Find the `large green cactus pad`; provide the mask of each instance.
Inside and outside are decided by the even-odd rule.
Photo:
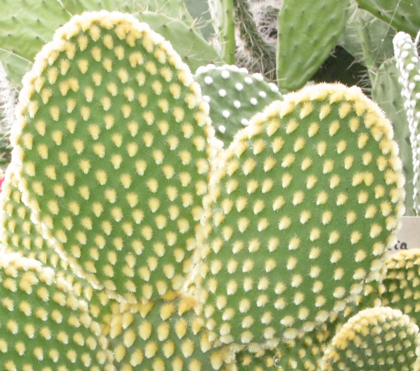
[[[257,113],[263,110],[267,105],[275,100],[281,100],[282,96],[278,91],[277,86],[271,83],[267,83],[261,74],[249,74],[246,69],[239,69],[238,67],[226,65],[219,67],[213,65],[209,65],[199,69],[194,76],[195,81],[199,83],[201,87],[203,98],[207,100],[210,106],[210,117],[216,132],[216,137],[223,141],[225,148],[231,143],[235,134],[241,129],[248,125],[250,119]]]
[[[398,31],[402,31],[410,33],[414,38],[419,31],[420,17],[420,2],[409,0],[400,0],[396,2],[392,0],[356,0],[359,6],[373,14],[376,17],[391,25]]]
[[[220,170],[213,177],[210,184],[213,214],[208,226],[204,227],[202,233],[208,236],[197,253],[205,262],[197,265],[195,283],[201,279],[204,291],[197,294],[206,304],[204,314],[207,319],[207,327],[227,343],[275,343],[281,339],[292,340],[302,332],[312,331],[316,325],[327,320],[330,313],[343,311],[348,301],[375,292],[374,281],[364,287],[364,283],[381,278],[382,256],[387,245],[393,242],[393,233],[403,212],[403,178],[395,144],[392,139],[392,127],[375,104],[364,96],[358,88],[347,89],[343,86],[326,84],[307,88],[267,107],[263,113],[255,116],[248,127],[238,134],[220,164]]]
[[[418,358],[420,354],[419,341],[419,327],[410,321],[409,317],[400,311],[385,307],[379,307],[363,310],[349,320],[334,337],[322,360],[322,369],[326,371],[345,370],[370,370],[374,371],[391,370],[398,370],[405,371],[418,370],[420,365]]]
[[[347,21],[347,9],[349,5],[349,0],[335,1],[315,0],[310,2],[303,0],[283,0],[278,19],[277,72],[277,81],[280,88],[289,91],[297,90],[303,86],[312,76],[328,56],[343,31]]]
[[[199,84],[193,82],[189,69],[164,39],[129,15],[104,12],[79,15],[56,33],[53,43],[47,45],[39,55],[32,71],[27,75],[20,98],[22,107],[15,141],[20,143],[13,154],[13,162],[20,176],[19,180],[24,202],[37,212],[36,222],[43,226],[43,233],[66,258],[79,275],[88,278],[92,285],[116,292],[133,301],[169,295],[182,286],[184,271],[189,267],[189,257],[194,246],[194,231],[201,215],[203,195],[207,192],[207,174],[209,166],[207,155],[208,121],[208,105],[201,100]]]

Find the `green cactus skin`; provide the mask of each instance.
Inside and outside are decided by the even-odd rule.
[[[216,131],[216,137],[223,141],[225,148],[231,143],[235,134],[247,125],[252,116],[261,111],[270,103],[273,101],[282,99],[282,95],[278,91],[277,86],[271,83],[266,83],[261,74],[249,74],[246,69],[227,65],[219,67],[212,65],[200,68],[194,76],[194,79],[200,84],[203,97],[210,104],[210,116],[212,124]]]
[[[399,76],[399,72],[396,66],[395,58],[392,58],[381,65],[376,74],[376,78],[372,87],[372,97],[374,101],[378,103],[385,112],[387,116],[393,124],[395,139],[399,146],[399,156],[403,162],[404,175],[406,180],[405,187],[406,195],[405,199],[406,211],[405,216],[413,216],[415,212],[413,205],[413,159],[412,150],[410,142],[410,131],[406,113],[404,107],[404,99],[400,92],[400,85],[398,81]]]
[[[291,91],[302,88],[328,56],[342,33],[348,19],[347,10],[350,1],[344,0],[316,0],[309,3],[304,0],[283,0],[278,19],[277,69],[277,82],[281,90]]]
[[[380,307],[363,310],[349,320],[334,337],[324,356],[321,369],[326,371],[345,370],[372,370],[376,371],[387,370],[401,370],[407,371],[419,369],[420,363],[417,357],[420,355],[419,340],[419,331],[418,326],[411,322],[409,317],[400,311],[387,307]]]
[[[105,330],[105,325],[109,322],[108,318],[111,314],[111,303],[114,301],[104,292],[96,292],[83,280],[73,274],[68,262],[57,253],[42,236],[42,232],[39,225],[32,223],[32,210],[23,203],[21,197],[21,193],[18,188],[18,182],[11,166],[9,166],[6,172],[0,196],[0,219],[2,224],[0,227],[0,250],[2,254],[18,254],[24,258],[38,261],[45,268],[54,270],[55,277],[65,281],[72,286],[74,291],[87,302],[89,302],[89,312],[90,316],[99,322],[103,330]]]
[[[7,0],[1,0],[0,5],[2,11],[0,17],[0,33],[6,37],[2,37],[0,48],[2,52],[0,55],[3,65],[9,77],[14,84],[19,87],[23,75],[27,70],[28,64],[45,43],[49,41],[53,32],[70,18],[69,14],[64,10],[58,1],[36,1],[30,2],[26,0],[13,1]]]
[[[411,36],[415,37],[419,30],[420,18],[420,5],[418,2],[409,0],[401,0],[397,3],[392,0],[356,0],[360,7],[368,11],[376,17],[389,24],[398,31],[403,31],[411,34]]]
[[[194,312],[193,307],[200,308],[190,297],[174,301],[166,301],[158,300],[153,303],[141,304],[141,303],[131,306],[124,304],[114,306],[110,329],[110,345],[114,350],[115,366],[117,370],[133,370],[133,367],[140,367],[145,370],[172,370],[176,371],[189,370],[194,371],[219,370],[232,360],[234,354],[226,347],[216,347],[217,341],[212,340],[204,326],[204,320]]]
[[[20,254],[24,257],[38,260],[45,266],[52,268],[56,271],[60,269],[65,269],[69,268],[56,252],[47,245],[47,241],[43,239],[40,225],[34,225],[31,220],[32,210],[25,205],[22,201],[22,195],[18,188],[18,182],[14,173],[12,167],[8,167],[0,196],[0,218],[2,224],[0,228],[0,239],[2,246],[3,252],[9,253],[11,252]]]
[[[236,48],[234,15],[233,8],[233,0],[209,0],[208,4],[213,26],[217,36],[218,41],[220,45],[220,54],[225,62],[225,63],[235,65],[235,52]]]
[[[81,0],[63,0],[62,3],[64,7],[70,14],[74,15],[82,13],[84,11],[98,11],[102,10],[115,11],[119,11],[133,14],[134,13],[149,11],[164,14],[170,17],[184,22],[191,26],[194,22],[194,20],[189,13],[183,0],[155,0],[151,1],[147,0],[139,0],[135,1],[129,0],[101,0],[97,1]]]
[[[382,295],[382,301],[384,306],[388,306],[400,310],[405,314],[409,315],[413,322],[420,325],[420,306],[419,299],[420,295],[419,286],[420,282],[419,279],[420,251],[414,250],[400,251],[391,255],[386,261],[387,272],[383,282],[385,289]]]
[[[224,63],[222,59],[213,47],[208,44],[202,37],[189,27],[182,21],[175,20],[163,14],[148,12],[145,12],[138,14],[137,18],[141,21],[147,23],[152,29],[154,31],[163,36],[166,40],[170,41],[175,51],[180,55],[182,59],[190,68],[193,73],[201,66],[210,63],[221,65]]]
[[[416,45],[407,33],[399,32],[394,39],[395,56],[397,61],[397,67],[400,71],[400,76],[399,81],[402,87],[402,95],[405,100],[404,105],[409,125],[411,147],[412,151],[413,177],[413,205],[416,216],[420,214],[420,148],[418,136],[420,132],[419,126],[420,112],[420,108],[419,104],[420,98],[420,61]]]
[[[17,254],[1,254],[0,263],[1,267],[0,271],[1,279],[0,293],[2,304],[0,308],[0,325],[2,329],[0,337],[0,361],[1,369],[9,371],[18,370],[31,370],[66,369],[71,365],[72,369],[96,371],[108,369],[110,355],[107,349],[107,340],[103,335],[100,325],[89,316],[86,302],[79,300],[79,295],[66,280],[54,276],[54,272],[49,268],[43,268],[39,262],[31,259],[22,258]]]
[[[392,139],[392,127],[376,105],[365,97],[358,88],[348,89],[341,85],[321,84],[284,97],[284,101],[278,101],[267,107],[262,114],[254,116],[249,126],[236,136],[220,164],[219,171],[214,174],[209,185],[213,202],[211,220],[204,226],[199,244],[197,263],[191,281],[198,284],[197,297],[205,303],[204,314],[207,320],[207,328],[215,333],[225,343],[277,345],[281,339],[294,340],[300,333],[308,332],[327,320],[330,314],[343,311],[349,302],[375,291],[376,281],[381,279],[382,257],[386,247],[395,241],[394,231],[404,210],[403,201],[403,178],[395,144]]]
[[[207,139],[212,133],[208,124],[208,104],[201,100],[199,85],[193,81],[190,71],[166,41],[133,17],[117,13],[100,12],[89,17],[77,17],[57,32],[53,42],[47,45],[38,56],[33,69],[26,77],[20,99],[22,106],[15,140],[21,144],[15,149],[13,160],[24,202],[36,212],[44,237],[52,241],[55,249],[65,256],[74,270],[96,287],[102,286],[133,302],[165,296],[180,288],[183,282],[183,272],[187,269],[194,244],[195,228],[201,216],[202,199],[207,190],[207,174],[208,170]],[[105,244],[114,246],[104,250]]]
[[[366,11],[358,7],[356,2],[352,1],[349,11],[350,17],[346,25],[345,29],[338,42],[342,46],[360,63],[368,64],[366,60],[366,53],[368,51],[374,73],[380,67],[382,63],[393,57],[394,53],[392,40],[397,32],[387,24]],[[361,32],[365,33],[367,43],[366,48],[363,48],[361,37]]]
[[[256,371],[275,371],[279,369],[276,363],[277,351],[275,350],[269,350],[259,349],[259,350],[252,352],[248,350],[241,350],[235,354],[235,361],[231,363],[231,368],[227,368],[227,370]]]

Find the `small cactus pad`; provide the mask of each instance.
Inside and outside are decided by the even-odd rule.
[[[215,348],[214,341],[210,337],[204,326],[204,320],[194,313],[193,307],[199,308],[191,297],[173,301],[158,300],[144,304],[129,305],[123,304],[114,306],[109,334],[111,348],[114,350],[114,363],[117,370],[152,370],[195,371],[218,370],[233,359],[233,353],[226,347]]]
[[[17,145],[12,160],[19,178],[23,201],[35,212],[37,224],[42,225],[43,236],[65,257],[78,275],[87,278],[95,287],[117,292],[132,302],[170,295],[182,286],[194,244],[195,227],[201,216],[203,195],[207,192],[207,175],[209,168],[207,144],[210,133],[207,103],[201,100],[200,86],[193,81],[190,71],[168,42],[130,15],[103,11],[78,15],[56,32],[53,42],[46,45],[38,56],[31,72],[26,75],[20,98],[21,110],[14,140]]]
[[[247,344],[260,343],[274,344],[282,339],[293,340],[302,332],[310,332],[319,324],[325,322],[331,313],[343,311],[347,302],[376,291],[374,281],[381,279],[383,264],[382,257],[387,245],[395,241],[394,232],[404,211],[403,200],[403,178],[396,145],[392,138],[392,127],[376,105],[362,94],[359,88],[347,88],[341,85],[322,84],[285,96],[284,101],[275,102],[253,118],[249,126],[237,135],[221,161],[219,169],[211,179],[209,187],[212,200],[212,216],[200,234],[197,264],[191,282],[198,284],[197,295],[205,304],[204,313],[207,328],[218,336],[222,342]]]
[[[419,370],[420,363],[417,357],[420,355],[419,342],[419,328],[411,322],[409,317],[400,311],[385,307],[380,307],[363,310],[349,320],[334,337],[322,360],[322,369],[326,371],[350,371],[365,370],[380,371],[384,370],[391,371],[404,371]]]
[[[51,268],[42,268],[38,261],[21,257],[17,254],[0,254],[0,296],[1,300],[0,313],[0,326],[2,330],[0,336],[0,369],[6,371],[25,370],[69,370],[81,370],[98,371],[107,369],[110,356],[107,346],[107,340],[103,337],[100,325],[89,316],[86,302],[79,300],[79,296],[70,283],[56,276]]]
[[[394,27],[398,31],[402,31],[410,33],[414,38],[419,30],[420,18],[420,4],[418,1],[406,0],[399,0],[397,3],[393,0],[355,0],[361,8],[368,11],[378,18]]]
[[[382,296],[382,302],[384,306],[388,306],[400,310],[411,317],[412,321],[418,325],[420,324],[420,251],[416,249],[400,251],[391,255],[385,262],[387,270],[383,283],[386,289]]]
[[[277,67],[277,80],[280,88],[289,91],[298,89],[304,86],[329,55],[333,47],[344,30],[348,19],[347,10],[350,4],[350,0],[313,0],[309,2],[305,0],[283,0],[278,19]]]
[[[67,266],[66,262],[60,258],[54,250],[48,247],[48,242],[42,238],[41,226],[33,224],[31,220],[32,211],[22,202],[20,190],[18,188],[18,182],[14,173],[12,167],[8,167],[0,196],[0,218],[1,222],[0,231],[0,241],[2,245],[3,252],[12,252],[21,254],[24,257],[35,259],[50,267],[56,269],[61,265]]]
[[[193,78],[201,85],[203,97],[210,105],[210,116],[212,124],[216,131],[216,137],[224,142],[226,147],[231,143],[235,134],[241,129],[248,124],[252,116],[261,111],[270,103],[276,100],[281,100],[282,96],[278,91],[277,85],[265,82],[262,74],[249,74],[246,69],[228,65],[216,68],[213,64],[199,69]]]
[[[399,32],[394,39],[394,45],[395,55],[397,62],[397,66],[401,74],[399,80],[402,86],[402,95],[405,100],[404,105],[408,119],[410,134],[410,139],[412,151],[412,159],[414,175],[413,182],[413,197],[415,213],[420,215],[420,146],[419,139],[420,130],[419,126],[420,116],[420,59],[418,54],[416,45],[407,33]]]

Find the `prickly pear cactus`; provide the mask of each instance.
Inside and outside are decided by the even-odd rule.
[[[396,3],[391,0],[356,0],[358,4],[361,8],[365,9],[371,13],[376,17],[391,25],[398,31],[402,31],[410,33],[414,37],[419,32],[420,16],[420,5],[418,2],[409,0],[401,0]]]
[[[204,304],[209,329],[225,343],[277,345],[281,340],[291,340],[327,321],[330,315],[344,311],[347,304],[375,291],[376,281],[380,281],[383,265],[382,256],[387,245],[393,241],[392,233],[398,226],[399,217],[404,213],[401,167],[389,122],[381,115],[377,107],[356,88],[348,89],[340,85],[319,85],[285,96],[284,101],[274,102],[251,120],[249,126],[236,136],[233,143],[225,153],[218,172],[211,178],[210,193],[213,200],[212,216],[202,232],[207,238],[200,245],[197,254],[205,261],[198,260],[191,282],[198,283],[198,296]]]
[[[402,95],[405,100],[404,105],[409,123],[410,139],[412,152],[413,174],[414,172],[413,182],[413,204],[414,210],[417,215],[420,213],[420,154],[419,133],[420,107],[418,103],[420,100],[420,62],[417,50],[417,46],[407,33],[399,32],[394,39],[395,56],[397,61],[397,66],[400,71],[400,76],[399,81],[402,86]]]
[[[349,320],[334,337],[323,358],[322,369],[326,371],[343,370],[406,370],[418,370],[420,366],[419,357],[420,353],[419,330],[418,326],[411,322],[409,317],[400,311],[386,307],[380,307],[363,310]]]
[[[76,16],[55,34],[54,40],[44,47],[23,84],[17,121],[13,129],[13,159],[0,200],[0,239],[2,246],[0,265],[0,368],[5,370],[132,371],[136,369],[185,371],[224,370],[257,371],[280,368],[312,370],[320,365],[322,355],[336,331],[359,309],[380,304],[378,293],[384,273],[383,253],[392,242],[403,211],[403,178],[391,127],[377,107],[356,88],[325,84],[311,87],[272,103],[243,115],[250,123],[236,134],[228,150],[221,149],[210,124],[209,107],[190,71],[166,40],[130,15],[103,11]],[[209,104],[220,108],[216,94]]]
[[[211,108],[210,113],[212,124],[216,131],[216,137],[222,140],[226,147],[231,143],[235,134],[241,129],[248,125],[250,118],[259,112],[271,102],[275,100],[281,100],[282,96],[278,91],[278,87],[274,84],[265,82],[262,74],[249,74],[246,69],[228,65],[217,67],[213,65],[199,68],[193,78],[200,84],[203,97],[209,104]]]
[[[294,91],[304,86],[328,56],[343,31],[347,21],[347,10],[350,4],[348,0],[336,1],[315,0],[309,3],[307,1],[283,0],[278,19],[277,57],[276,76],[280,88],[289,91]],[[295,37],[298,29],[299,37]]]

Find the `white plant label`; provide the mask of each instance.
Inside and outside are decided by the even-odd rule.
[[[420,217],[411,217],[407,216],[402,218],[402,226],[400,230],[397,234],[397,243],[392,247],[388,247],[388,252],[392,254],[401,250],[416,249],[416,248],[420,249]]]

